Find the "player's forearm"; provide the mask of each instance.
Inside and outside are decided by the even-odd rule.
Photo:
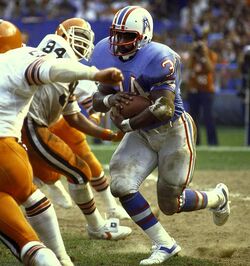
[[[107,130],[103,128],[96,125],[88,119],[82,114],[80,113],[75,113],[77,114],[69,115],[65,115],[64,117],[68,124],[72,127],[73,127],[82,132],[93,137],[99,138],[102,139],[107,139],[107,140],[111,139],[113,134],[112,131],[106,132]],[[111,138],[107,137],[103,136],[106,135],[109,134]]]
[[[138,115],[134,117],[129,119],[129,122],[132,129],[134,130],[142,128],[145,128],[151,126],[160,122],[160,120],[155,117],[147,108],[146,110],[141,113]]]
[[[76,61],[76,62],[73,61],[69,59],[57,59],[53,61],[51,61],[51,65],[49,73],[50,78],[52,82],[64,82],[66,83],[79,80],[95,80],[95,76],[96,74],[99,70],[94,67],[89,67],[82,64]]]

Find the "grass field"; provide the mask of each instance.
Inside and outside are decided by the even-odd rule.
[[[140,231],[134,228],[130,220],[128,226],[132,226],[134,233],[129,238],[117,242],[97,240],[88,240],[84,227],[80,218],[76,226],[72,221],[78,220],[78,216],[75,216],[75,210],[70,211],[65,215],[66,210],[63,210],[57,207],[57,211],[62,233],[66,247],[76,266],[129,266],[138,265],[140,260],[149,255],[148,251],[141,248],[141,241],[145,238]],[[196,182],[207,185],[211,185],[208,176],[213,175],[215,180],[219,177],[228,181],[232,182],[231,188],[237,187],[234,176],[240,175],[240,181],[244,179],[247,173],[249,178],[250,162],[250,149],[244,147],[244,133],[243,129],[237,128],[230,129],[220,128],[219,133],[220,146],[216,147],[199,146],[197,150],[197,157],[196,170],[199,176],[204,176],[204,180],[201,178]],[[171,218],[168,222],[170,232],[174,231],[177,227],[180,232],[177,240],[184,242],[184,254],[180,256],[172,258],[161,265],[180,266],[206,266],[225,265],[229,266],[250,265],[249,256],[237,255],[236,257],[243,256],[238,262],[233,255],[236,251],[231,247],[225,247],[219,254],[215,249],[220,240],[215,237],[219,235],[226,235],[229,239],[234,233],[237,234],[241,229],[241,225],[236,225],[238,228],[232,228],[234,224],[234,217],[229,225],[218,229],[219,231],[213,234],[209,233],[210,238],[207,236],[196,243],[193,243],[194,246],[200,243],[200,247],[195,250],[197,252],[190,254],[185,249],[185,245],[188,247],[192,241],[192,236],[196,229],[190,229],[181,231],[181,224],[178,223],[176,218]],[[107,165],[116,145],[108,144],[106,145],[92,145],[92,148],[96,155],[102,163]],[[0,266],[8,266],[21,265],[1,243],[0,246]],[[190,215],[185,218],[186,227],[198,219],[196,226],[198,232],[196,237],[204,236],[201,221],[208,220],[207,215],[203,220],[203,214],[198,214],[192,219]],[[237,241],[242,242],[246,246],[250,247],[250,241],[247,235],[242,234]],[[244,204],[247,206],[248,201],[243,201],[237,195],[233,199],[235,203]],[[250,182],[244,181],[243,188],[247,191],[247,186]],[[208,233],[211,225],[209,220],[209,226],[205,227]],[[190,230],[190,236],[185,236]],[[199,251],[199,256],[193,255]],[[224,241],[234,242],[230,239]],[[230,173],[233,177],[228,178]],[[247,192],[242,192],[245,196]],[[248,221],[246,217],[242,219]],[[205,241],[208,243],[201,244]],[[163,217],[161,221],[165,221]],[[237,244],[239,248],[242,246]],[[245,262],[242,262],[243,258]]]

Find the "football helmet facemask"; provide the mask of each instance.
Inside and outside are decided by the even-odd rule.
[[[0,53],[4,53],[8,51],[9,50],[17,48],[22,47],[22,37],[21,33],[17,27],[13,24],[10,22],[3,20],[0,19]]]
[[[56,34],[60,36],[61,36],[68,41],[71,47],[79,59],[79,60],[84,59],[88,61],[93,51],[94,47],[94,32],[93,32],[89,23],[83,19],[79,18],[71,18],[62,22],[57,29],[55,33]]]
[[[153,36],[153,20],[149,12],[145,9],[138,6],[127,6],[116,13],[113,20],[112,24],[110,28],[110,35],[109,39],[111,51],[116,56],[123,56],[133,54],[139,49],[143,47],[151,41]]]

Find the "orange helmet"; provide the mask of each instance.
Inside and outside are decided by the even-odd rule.
[[[0,53],[3,53],[9,50],[17,48],[22,47],[22,37],[21,33],[17,27],[13,24],[7,21],[1,20],[0,18]]]
[[[62,22],[57,29],[55,33],[61,36],[68,41],[73,50],[77,56],[78,56],[79,60],[83,58],[88,61],[93,51],[94,47],[93,41],[94,43],[94,32],[93,32],[89,23],[83,19],[79,18],[71,18]]]

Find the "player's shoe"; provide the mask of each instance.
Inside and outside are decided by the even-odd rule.
[[[59,180],[52,184],[51,184],[47,186],[48,188],[49,197],[53,203],[59,205],[59,206],[64,208],[67,209],[72,207],[72,201],[70,196],[64,187],[60,180]]]
[[[226,185],[222,183],[219,184],[218,183],[215,189],[215,190],[223,200],[221,204],[216,208],[211,208],[211,210],[213,213],[213,219],[214,223],[218,226],[220,226],[224,225],[227,221],[229,217],[230,213],[230,206],[229,195],[229,191]]]
[[[163,263],[165,261],[171,257],[175,255],[180,252],[181,248],[180,246],[175,243],[174,244],[171,248],[170,248],[160,245],[154,245],[152,249],[153,251],[150,257],[141,261],[140,260],[140,265],[154,265]]]
[[[89,238],[94,239],[113,240],[118,240],[123,239],[130,235],[132,231],[130,227],[122,226],[119,225],[119,219],[113,218],[106,220],[106,224],[97,231],[93,231],[87,224],[87,230],[89,237]]]
[[[118,207],[108,209],[107,214],[106,212],[107,218],[108,219],[113,218],[117,218],[121,220],[130,219],[130,217],[123,207],[118,205],[116,206]]]

